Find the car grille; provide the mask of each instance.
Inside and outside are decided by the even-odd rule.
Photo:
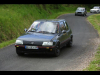
[[[44,42],[40,42],[30,41],[23,41],[23,45],[31,45],[38,46],[42,46],[42,43]]]
[[[82,12],[77,12],[80,13]]]

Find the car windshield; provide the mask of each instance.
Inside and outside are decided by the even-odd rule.
[[[34,22],[28,30],[28,32],[32,32],[45,33],[57,33],[58,29],[58,22],[40,22],[36,21],[38,22]]]
[[[93,9],[99,9],[99,7],[93,7]]]
[[[84,11],[84,8],[77,8],[77,10]]]

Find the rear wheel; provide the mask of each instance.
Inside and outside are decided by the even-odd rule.
[[[70,39],[66,45],[68,47],[72,47],[73,45],[73,34],[70,38]]]
[[[70,47],[72,47],[72,40],[69,41],[67,46]]]

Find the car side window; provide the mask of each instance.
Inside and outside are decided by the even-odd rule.
[[[66,30],[66,28],[63,21],[61,22],[60,23],[60,27],[61,31],[64,30]]]
[[[68,30],[68,26],[67,22],[65,22],[66,30]]]

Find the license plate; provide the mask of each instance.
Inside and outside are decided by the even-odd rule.
[[[25,46],[25,49],[38,49],[38,46]]]

